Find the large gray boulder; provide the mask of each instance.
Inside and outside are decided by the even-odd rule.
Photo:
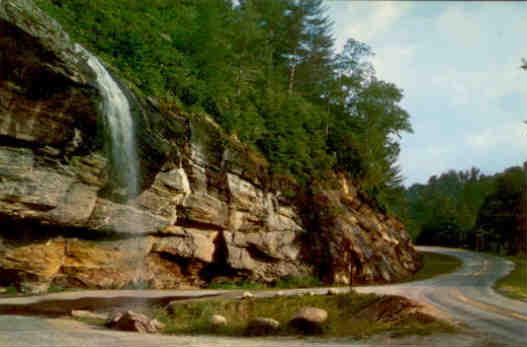
[[[272,318],[262,317],[257,317],[250,320],[246,327],[245,334],[251,336],[261,336],[270,335],[277,332],[280,328],[280,323],[276,320]]]
[[[303,307],[296,313],[289,323],[290,326],[296,330],[305,334],[320,334],[323,330],[323,325],[328,318],[328,314],[326,310],[320,308],[312,307]]]

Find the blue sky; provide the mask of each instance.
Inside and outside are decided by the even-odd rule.
[[[527,2],[383,2],[327,1],[329,13],[335,24],[334,32],[338,49],[350,37],[369,44],[375,53],[372,61],[379,78],[395,83],[404,90],[403,107],[410,113],[414,133],[403,136],[400,164],[406,183],[426,182],[429,176],[451,169],[467,169],[474,165],[489,175],[527,160],[527,126],[522,123],[527,117],[527,72],[519,69],[522,57],[527,58]]]

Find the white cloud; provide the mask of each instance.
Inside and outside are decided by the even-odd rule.
[[[332,3],[345,18],[346,21],[344,25],[338,28],[337,41],[337,47],[342,47],[346,39],[351,37],[364,42],[370,42],[386,32],[410,9],[412,4],[409,2],[402,2],[380,1],[375,2],[359,1],[349,1],[351,2]]]

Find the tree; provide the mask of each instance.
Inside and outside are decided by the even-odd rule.
[[[508,254],[517,254],[524,246],[521,245],[523,228],[521,226],[522,218],[522,207],[525,196],[525,174],[522,168],[518,167],[513,167],[508,169],[496,179],[496,191],[488,196],[485,200],[478,214],[476,229],[486,232],[487,243],[493,243],[495,250],[499,252],[502,247],[506,249]]]
[[[457,171],[452,170],[429,178],[427,184],[414,184],[405,191],[406,215],[401,216],[408,223],[411,234],[415,236],[418,242],[426,243],[433,242],[443,242],[445,238],[435,238],[429,233],[444,233],[440,230],[446,223],[457,225],[449,229],[457,231],[456,239],[457,245],[466,245],[475,246],[475,225],[478,213],[486,197],[495,190],[495,177],[483,175],[476,167],[466,171]],[[419,236],[426,230],[428,235]],[[449,235],[448,240],[454,240]]]
[[[402,195],[401,178],[395,164],[399,150],[399,136],[410,129],[408,115],[401,107],[402,91],[392,84],[378,80],[368,60],[373,53],[367,45],[350,39],[340,54],[334,51],[333,28],[323,0],[196,0],[155,0],[144,2],[134,0],[94,1],[72,0],[62,1],[36,0],[40,6],[52,14],[73,36],[75,40],[85,45],[115,70],[115,75],[129,81],[142,95],[155,97],[163,108],[182,114],[205,113],[212,117],[222,128],[249,146],[265,155],[273,172],[305,184],[334,170],[346,173],[375,198],[389,202]]]

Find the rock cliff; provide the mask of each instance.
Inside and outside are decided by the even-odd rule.
[[[121,288],[140,283],[159,288],[198,286],[220,279],[245,278],[270,282],[282,277],[316,275],[329,282],[348,283],[351,279],[364,282],[389,281],[409,275],[419,267],[419,259],[402,224],[378,211],[361,196],[347,178],[336,175],[330,180],[335,186],[317,184],[308,200],[302,203],[285,197],[282,192],[296,189],[271,176],[264,159],[224,133],[213,121],[202,115],[177,114],[160,110],[155,102],[128,91],[139,133],[142,179],[140,194],[131,203],[123,204],[104,150],[99,111],[100,97],[94,82],[94,75],[61,27],[27,0],[5,0],[0,2],[0,285],[14,284],[29,291],[43,291],[51,284],[68,287]]]

